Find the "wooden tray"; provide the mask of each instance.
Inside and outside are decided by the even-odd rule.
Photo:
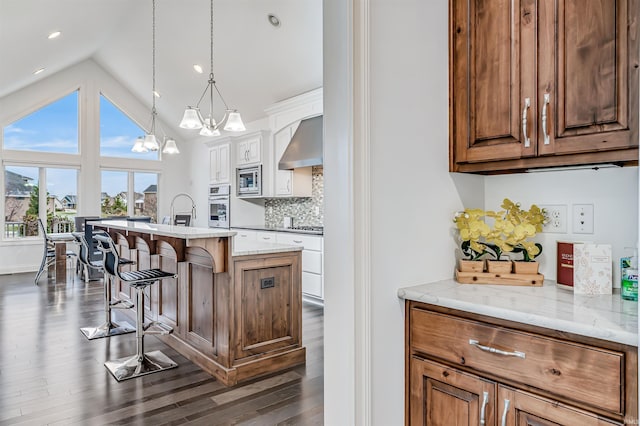
[[[504,273],[478,272],[462,272],[456,269],[455,276],[457,282],[463,284],[481,284],[502,285],[525,286],[539,287],[543,285],[544,276],[541,274],[526,274]]]

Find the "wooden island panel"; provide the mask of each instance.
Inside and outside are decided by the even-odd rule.
[[[137,269],[158,268],[179,274],[177,278],[164,280],[147,288],[145,292],[145,317],[149,320],[159,321],[174,328],[173,334],[157,337],[227,385],[305,363],[306,353],[301,344],[301,251],[286,251],[277,253],[231,256],[231,240],[229,236],[210,238],[183,239],[161,235],[151,235],[135,230],[110,228],[108,222],[98,225],[105,229],[115,241],[121,256],[133,260],[136,264],[125,268]],[[133,292],[126,283],[114,279],[112,292],[122,298],[132,300]],[[134,311],[123,311],[130,316],[135,317]]]

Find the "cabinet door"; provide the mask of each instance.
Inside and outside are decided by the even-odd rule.
[[[454,424],[460,426],[475,426],[479,424],[495,425],[495,409],[496,383],[434,362],[413,357],[410,362],[409,417],[406,421],[408,425],[446,426]]]
[[[624,424],[606,420],[592,413],[568,406],[559,402],[539,397],[523,391],[513,389],[500,385],[498,392],[498,424],[505,426],[556,426],[563,425],[570,426],[577,425],[586,426],[619,425]]]
[[[210,183],[218,183],[219,176],[220,174],[220,170],[219,147],[213,147],[209,149],[210,171]]]
[[[275,195],[278,196],[292,195],[292,171],[286,170],[278,170],[278,164],[291,139],[293,134],[294,126],[290,126],[275,134],[274,147],[274,168],[275,172],[274,181]]]
[[[637,30],[638,2],[634,0],[566,0],[553,2],[540,2],[539,20],[540,32],[539,39],[538,66],[539,154],[565,154],[629,148],[638,145],[638,49]],[[557,33],[551,31],[557,26]]]
[[[450,137],[454,163],[471,163],[535,155],[535,144],[524,140],[523,132],[534,141],[536,136],[535,115],[535,50],[536,0],[450,0],[451,27],[450,60]],[[525,130],[523,124],[526,118],[527,124]]]
[[[218,147],[219,152],[218,157],[219,162],[218,165],[219,172],[217,181],[220,183],[226,183],[230,182],[230,144],[223,144]]]
[[[237,157],[236,155],[238,165],[245,165],[249,164],[260,163],[261,159],[261,136],[255,136],[243,141],[238,143],[237,148]]]

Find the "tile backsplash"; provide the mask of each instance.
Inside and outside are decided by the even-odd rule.
[[[265,225],[268,227],[282,227],[284,216],[293,217],[293,226],[323,226],[323,215],[324,211],[323,194],[323,166],[312,166],[312,197],[270,198],[265,199]]]

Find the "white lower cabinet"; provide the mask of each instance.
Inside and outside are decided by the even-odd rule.
[[[252,230],[240,229],[232,229],[232,231],[236,231],[237,233],[234,237],[235,241],[256,241],[257,239],[257,231]]]
[[[280,232],[276,235],[278,243],[287,244],[298,245],[303,247],[302,258],[302,286],[303,296],[308,300],[314,302],[322,302],[324,297],[323,290],[323,236]]]

